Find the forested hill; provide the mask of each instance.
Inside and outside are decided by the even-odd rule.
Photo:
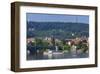
[[[50,36],[52,35],[58,38],[71,38],[73,33],[74,34],[76,34],[73,36],[80,36],[78,37],[83,36],[89,36],[89,24],[82,23],[78,23],[66,22],[27,22],[27,37],[32,37],[37,36],[41,37]]]

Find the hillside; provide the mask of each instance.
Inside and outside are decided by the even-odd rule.
[[[69,38],[77,37],[86,36],[88,37],[89,35],[89,24],[82,23],[78,23],[66,22],[27,22],[27,37],[44,37],[49,36],[47,37],[54,36],[56,38],[62,39]]]

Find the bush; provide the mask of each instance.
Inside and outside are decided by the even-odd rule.
[[[63,50],[66,50],[70,51],[71,47],[67,44],[65,45],[63,45]]]

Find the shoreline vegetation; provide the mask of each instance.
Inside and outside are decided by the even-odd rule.
[[[42,38],[29,38],[27,39],[27,43],[28,55],[37,55],[37,56],[41,54],[42,56],[45,55],[49,56],[49,57],[53,55],[56,55],[69,54],[69,53],[73,55],[72,57],[74,57],[78,58],[74,55],[84,54],[85,53],[89,53],[88,46],[89,48],[88,39],[89,38],[85,37],[72,39],[68,39],[62,40],[56,39],[52,37],[45,37],[44,39]]]

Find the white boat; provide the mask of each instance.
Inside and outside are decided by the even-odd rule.
[[[51,54],[63,54],[63,52],[54,52]]]
[[[43,55],[47,55],[52,54],[52,51],[51,50],[43,52]]]

